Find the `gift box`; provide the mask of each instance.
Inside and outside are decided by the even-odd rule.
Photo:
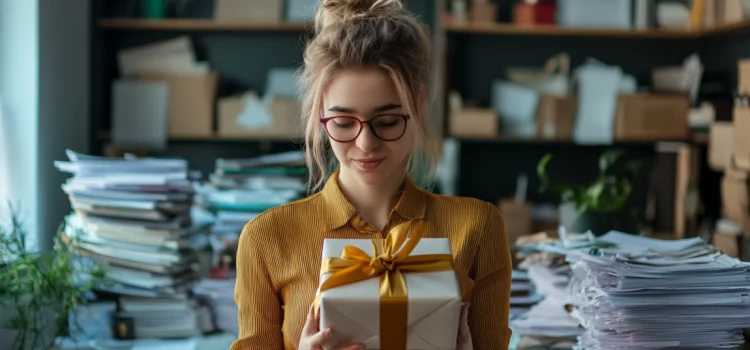
[[[332,328],[333,335],[323,348],[330,349],[340,345],[355,343],[364,343],[366,349],[390,349],[455,350],[462,300],[452,261],[450,242],[446,239],[421,239],[421,233],[411,232],[411,237],[406,239],[408,227],[398,225],[388,236],[387,240],[335,239],[325,239],[323,246],[323,261],[317,299],[321,329]]]

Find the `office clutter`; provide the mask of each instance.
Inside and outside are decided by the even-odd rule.
[[[118,159],[85,155],[67,150],[69,161],[59,161],[54,164],[61,171],[73,174],[62,187],[69,197],[73,212],[65,218],[67,224],[64,239],[76,239],[80,244],[74,253],[107,265],[106,275],[108,283],[96,287],[96,291],[116,296],[118,308],[113,314],[113,337],[122,339],[196,336],[212,328],[209,310],[191,297],[190,291],[198,279],[201,251],[208,247],[208,238],[192,220],[191,211],[194,191],[191,183],[200,175],[189,171],[187,161],[180,159],[137,158],[131,155]]]
[[[747,95],[750,84],[750,76],[748,72],[749,60],[740,60],[737,65],[739,74],[738,85],[739,96],[735,100],[733,111],[733,120],[729,122],[715,122],[711,124],[708,151],[708,163],[712,169],[723,173],[721,181],[721,211],[722,217],[718,219],[714,229],[713,242],[718,248],[728,254],[745,260],[750,259],[750,250],[748,246],[750,242],[750,142],[747,137],[750,133],[750,109]]]
[[[232,278],[237,244],[244,225],[266,210],[301,198],[305,195],[307,187],[307,169],[304,165],[304,152],[300,151],[285,152],[269,154],[254,158],[236,159],[217,159],[215,170],[209,177],[208,181],[198,186],[197,203],[214,217],[211,227],[211,242],[214,253],[212,266],[215,266],[214,275],[220,278]]]
[[[288,68],[273,69],[269,72],[264,94],[248,89],[226,96],[219,96],[221,78],[219,73],[209,67],[208,63],[198,60],[189,37],[183,36],[142,46],[123,49],[117,54],[120,77],[112,82],[112,145],[119,148],[134,149],[165,150],[169,138],[270,138],[287,139],[300,138],[302,134],[295,70]],[[220,1],[217,6],[229,6],[232,1]]]
[[[571,72],[567,54],[562,53],[549,59],[543,68],[523,67],[508,67],[507,78],[493,81],[490,108],[475,106],[461,100],[458,92],[452,91],[450,101],[449,128],[451,136],[477,138],[492,138],[500,136],[515,139],[571,140],[579,144],[610,144],[620,141],[686,140],[690,137],[691,118],[701,125],[707,124],[702,113],[695,112],[690,108],[702,75],[702,65],[695,54],[686,59],[682,67],[654,67],[654,88],[647,89],[638,87],[635,78],[619,68],[590,58]]]
[[[736,348],[743,343],[742,330],[750,325],[750,317],[744,297],[750,287],[747,276],[750,265],[721,253],[700,238],[665,241],[613,231],[597,238],[590,234],[571,234],[561,231],[558,239],[552,239],[543,234],[524,237],[517,241],[517,249],[523,260],[519,269],[530,276],[538,293],[545,293],[545,298],[528,312],[511,320],[511,328],[522,337],[520,349],[527,347],[572,342],[574,349]]]
[[[519,26],[557,25],[561,27],[603,29],[643,29],[658,28],[666,30],[683,31],[708,29],[741,21],[750,14],[750,8],[740,0],[665,1],[661,0],[611,0],[607,1],[587,0],[518,0],[509,10],[512,23]],[[449,10],[448,20],[455,23],[479,23],[483,24],[497,22],[501,9],[490,0],[449,0]]]

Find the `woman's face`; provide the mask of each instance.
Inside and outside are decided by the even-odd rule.
[[[377,185],[403,176],[407,159],[412,149],[413,136],[409,129],[414,125],[405,115],[405,110],[393,81],[384,69],[372,68],[361,68],[354,70],[345,70],[338,73],[331,80],[324,95],[324,112],[323,117],[332,148],[340,164],[341,174],[368,185]]]

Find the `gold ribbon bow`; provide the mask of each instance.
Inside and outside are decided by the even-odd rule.
[[[378,239],[372,240],[373,257],[355,246],[346,246],[340,258],[329,258],[324,261],[321,274],[333,273],[321,286],[319,294],[331,289],[380,276],[380,349],[406,349],[408,321],[408,306],[407,287],[402,272],[433,272],[454,270],[452,254],[410,255],[423,236],[423,222],[419,221],[415,226],[409,239],[410,222],[398,225],[390,231],[385,241]]]

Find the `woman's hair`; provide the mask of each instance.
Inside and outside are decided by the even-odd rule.
[[[302,119],[305,124],[306,161],[310,172],[310,191],[317,191],[323,186],[335,165],[335,160],[323,128],[319,120],[323,111],[323,95],[330,79],[341,70],[364,67],[379,67],[389,74],[393,81],[406,112],[412,117],[414,140],[413,151],[409,158],[407,168],[410,176],[422,179],[432,179],[437,159],[435,144],[430,138],[426,104],[427,98],[427,84],[430,71],[430,43],[427,27],[407,11],[400,0],[322,0],[316,18],[314,37],[310,39],[304,53],[304,65],[301,69],[300,80],[302,99]]]

